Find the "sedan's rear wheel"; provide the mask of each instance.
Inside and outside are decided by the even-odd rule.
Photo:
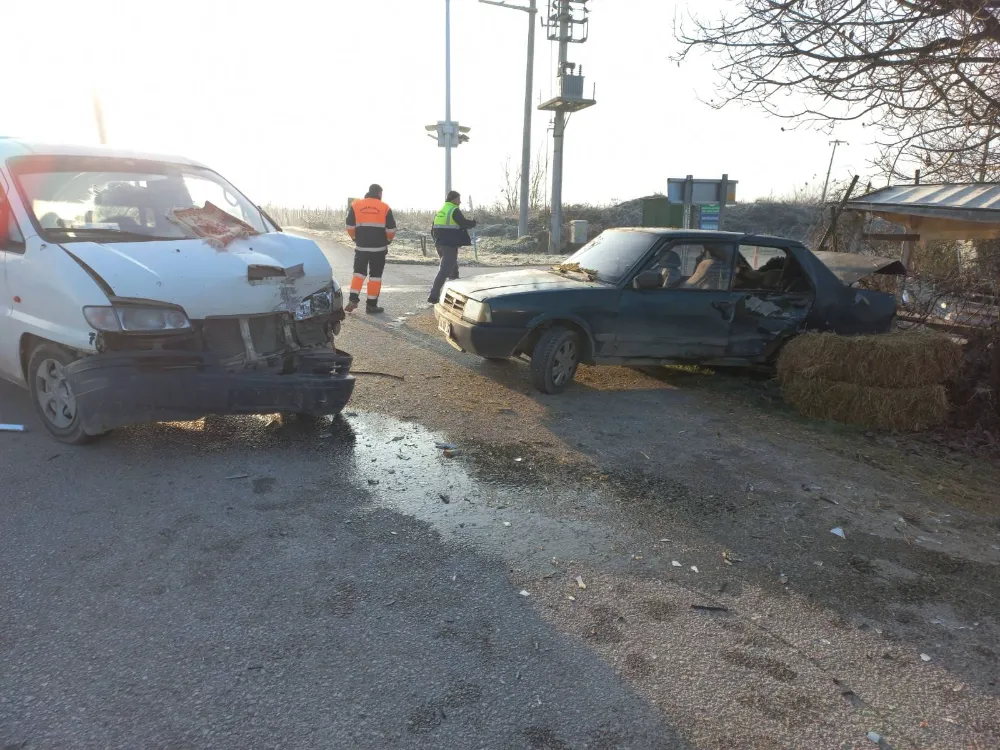
[[[559,326],[546,331],[536,345],[532,354],[531,367],[532,379],[536,388],[545,393],[552,394],[562,393],[573,379],[581,360],[581,345],[579,336],[575,331]]]

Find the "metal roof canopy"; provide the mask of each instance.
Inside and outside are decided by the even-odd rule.
[[[847,201],[843,210],[870,213],[892,223],[906,227],[920,236],[920,241],[937,240],[963,240],[1000,238],[1000,183],[971,183],[967,184],[925,184],[890,186]]]

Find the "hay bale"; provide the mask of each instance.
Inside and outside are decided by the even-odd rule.
[[[949,405],[946,389],[940,385],[905,388],[886,388],[865,386],[810,377],[804,378],[792,377],[782,384],[783,395],[800,413],[807,417],[858,425],[870,428],[908,432],[924,431],[942,425],[948,419]]]
[[[791,378],[797,380],[810,378],[884,388],[915,388],[940,384],[956,379],[962,363],[962,347],[947,337],[933,332],[898,332],[886,334],[857,336],[841,336],[830,333],[807,333],[792,339],[783,349],[777,364],[778,377],[783,381]]]

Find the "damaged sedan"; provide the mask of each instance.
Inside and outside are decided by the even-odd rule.
[[[571,381],[579,364],[641,365],[688,364],[723,366],[770,365],[787,339],[806,329],[849,334],[888,332],[897,311],[894,295],[856,287],[857,282],[878,274],[901,275],[906,271],[899,261],[840,253],[814,253],[795,240],[712,231],[643,228],[607,230],[562,263],[548,270],[526,270],[485,275],[449,283],[434,310],[440,330],[455,348],[492,360],[528,357],[535,386],[544,393],[561,393]]]
[[[342,294],[326,257],[315,242],[283,233],[277,224],[217,173],[191,160],[81,147],[41,146],[0,138],[0,289],[0,376],[28,388],[38,417],[53,436],[67,443],[82,443],[117,427],[141,422],[191,420],[212,414],[289,413],[320,416],[339,413],[353,394],[352,358],[334,346],[344,316]]]

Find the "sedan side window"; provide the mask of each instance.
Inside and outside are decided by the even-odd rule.
[[[711,290],[728,290],[733,262],[734,250],[732,246],[725,243],[701,242],[695,243],[683,242],[669,245],[657,252],[640,274],[647,278],[653,272],[660,274],[661,280],[657,288],[672,289]]]
[[[806,292],[810,290],[809,281],[797,262],[784,249],[764,246],[741,245],[736,262],[736,270],[733,286],[733,290],[740,290],[781,293]]]

